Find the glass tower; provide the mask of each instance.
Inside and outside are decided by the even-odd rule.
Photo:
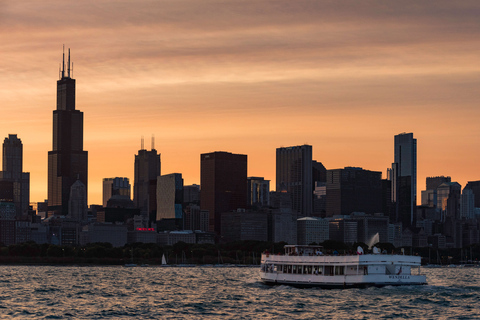
[[[416,207],[417,165],[417,140],[413,138],[413,133],[402,133],[394,137],[394,162],[392,165],[393,176],[392,187],[392,196],[394,203],[395,201],[396,222],[402,222],[403,226],[405,227],[414,225],[414,219]]]

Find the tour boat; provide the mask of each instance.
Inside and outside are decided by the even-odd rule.
[[[348,288],[354,287],[414,285],[421,285],[426,284],[426,276],[420,272],[421,257],[405,255],[380,253],[379,249],[373,247],[373,254],[363,254],[363,249],[359,247],[356,254],[342,255],[336,253],[327,255],[323,253],[322,246],[285,245],[285,254],[276,255],[266,252],[262,254],[260,275],[263,282],[269,285],[289,285],[299,287]]]

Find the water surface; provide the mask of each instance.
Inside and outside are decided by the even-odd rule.
[[[312,289],[300,289],[287,286],[269,287],[258,281],[258,268],[219,268],[209,267],[175,268],[148,267],[144,268],[52,266],[0,266],[0,318],[35,319],[197,319],[358,319],[480,319],[480,268],[454,268],[422,269],[427,275],[428,286],[415,286],[336,290]]]

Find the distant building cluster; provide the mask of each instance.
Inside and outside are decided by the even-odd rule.
[[[122,246],[128,243],[141,242],[171,245],[180,241],[191,243],[209,243],[254,240],[306,245],[332,240],[350,244],[379,242],[390,243],[397,247],[462,248],[480,242],[480,181],[470,181],[464,188],[450,177],[442,176],[426,178],[426,190],[421,191],[421,205],[417,205],[417,142],[412,132],[395,135],[393,161],[386,171],[386,178],[382,178],[382,173],[353,166],[327,169],[320,161],[314,160],[312,146],[305,145],[276,148],[276,191],[270,191],[270,181],[262,177],[249,177],[247,173],[248,155],[219,151],[200,154],[200,185],[185,185],[181,173],[161,174],[161,158],[152,141],[151,151],[145,149],[143,140],[134,162],[133,197],[129,177],[103,178],[103,204],[87,206],[88,176],[88,152],[83,149],[83,113],[75,108],[75,79],[71,78],[69,51],[67,63],[64,58],[57,86],[57,105],[53,113],[53,134],[52,151],[48,151],[48,200],[33,204],[29,202],[29,173],[23,172],[23,142],[14,134],[9,134],[3,144],[2,170],[0,174],[0,244],[9,245],[28,241],[73,246],[96,242],[108,242],[115,246]]]

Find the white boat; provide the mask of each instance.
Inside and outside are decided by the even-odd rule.
[[[262,253],[260,276],[263,282],[270,285],[289,285],[301,287],[343,288],[377,286],[421,285],[426,283],[426,276],[422,274],[420,268],[421,260],[419,256],[381,254],[379,250],[374,248],[375,254],[363,254],[363,250],[359,247],[357,254],[347,255],[323,255],[321,246],[285,245],[285,254],[277,255],[266,253]]]

